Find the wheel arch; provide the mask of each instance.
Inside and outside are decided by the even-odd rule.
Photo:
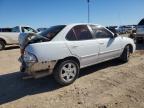
[[[66,86],[72,83],[78,78],[79,74],[79,68],[80,70],[79,65],[80,65],[79,62],[78,58],[71,56],[65,58],[64,59],[58,60],[54,68],[53,75],[56,81],[63,86]],[[61,75],[61,66],[64,66],[60,64],[64,62],[67,62],[69,61],[73,62],[71,61],[76,62],[76,68],[77,66],[76,71],[76,73],[71,81],[67,81],[69,82],[63,80],[62,76]]]
[[[73,56],[68,56],[70,57],[66,57],[62,59],[58,60],[54,68],[54,70],[57,66],[58,65],[62,62],[66,60],[74,60],[77,64],[78,62],[79,68],[80,66],[80,62],[78,58]]]
[[[134,51],[132,44],[128,44],[124,47],[129,46],[130,49],[130,53],[133,53],[133,49]]]
[[[130,46],[130,53],[133,53],[133,46],[131,44],[127,44]]]
[[[6,41],[2,38],[0,38],[0,41],[3,41],[6,46]]]

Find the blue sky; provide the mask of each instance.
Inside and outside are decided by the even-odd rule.
[[[48,27],[52,25],[62,24],[66,24],[83,22],[87,22],[87,4],[86,0],[0,0],[0,27],[14,26],[19,25],[27,25],[31,26],[35,28],[40,27]],[[144,0],[89,0],[91,1],[90,6],[90,22],[93,23],[104,25],[114,25],[133,24],[137,24],[141,18],[142,19],[144,16]]]

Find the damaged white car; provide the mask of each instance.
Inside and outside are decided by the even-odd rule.
[[[91,24],[71,24],[69,25],[63,25],[53,26],[49,28],[45,31],[40,33],[41,34],[27,33],[22,33],[19,37],[19,42],[21,50],[21,56],[19,60],[21,63],[21,72],[25,72],[34,77],[35,78],[43,77],[48,75],[53,74],[57,82],[61,84],[62,85],[68,85],[74,82],[78,76],[79,74],[79,70],[82,68],[99,63],[113,59],[118,58],[126,63],[129,59],[130,54],[134,52],[135,50],[135,45],[133,40],[129,38],[125,37],[119,36],[118,35],[113,33],[104,27],[99,25]]]

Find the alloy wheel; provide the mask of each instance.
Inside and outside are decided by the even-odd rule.
[[[65,82],[69,82],[73,80],[75,77],[77,73],[76,71],[77,71],[76,65],[72,63],[66,63],[62,68],[60,74],[61,79]]]

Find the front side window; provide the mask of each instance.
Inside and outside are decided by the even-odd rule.
[[[93,25],[91,25],[91,27],[94,33],[95,38],[110,38],[114,35],[106,29],[102,27],[97,27]]]
[[[77,25],[79,26],[75,26],[73,29],[76,36],[78,40],[88,40],[93,38],[91,33],[86,25]]]

